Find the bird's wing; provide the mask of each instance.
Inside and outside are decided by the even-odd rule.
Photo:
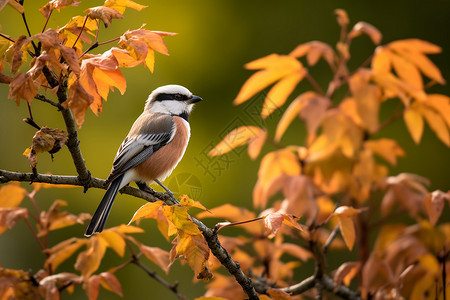
[[[155,152],[165,145],[170,142],[173,137],[175,129],[175,125],[171,116],[169,115],[143,113],[136,121],[133,126],[128,135],[122,143],[118,151],[114,160],[112,170],[106,182],[110,182],[122,174],[143,162]]]

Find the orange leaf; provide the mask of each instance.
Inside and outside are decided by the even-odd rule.
[[[423,89],[423,80],[421,75],[418,69],[412,63],[405,59],[401,56],[394,54],[391,55],[392,64],[397,75],[407,83],[414,87],[419,89]]]
[[[137,210],[128,224],[128,225],[135,221],[145,218],[152,218],[156,219],[157,218],[158,210],[164,205],[164,201],[158,201],[154,202],[150,202],[142,206]]]
[[[58,266],[74,254],[79,248],[88,243],[88,241],[84,239],[70,238],[70,239],[63,241],[49,249],[45,251],[49,255],[45,263],[46,268],[50,268],[50,267],[54,270],[56,270]]]
[[[88,241],[88,245],[87,249],[79,254],[76,261],[75,265],[75,269],[81,272],[81,275],[85,278],[87,278],[94,272],[98,269],[105,253],[107,246],[107,242],[103,239],[96,236],[92,236]]]
[[[197,226],[193,222],[189,216],[187,212],[187,208],[177,205],[171,206],[163,206],[162,209],[164,216],[176,227],[178,231],[181,231],[186,234],[195,235],[201,233]]]
[[[322,56],[325,59],[329,65],[333,66],[336,58],[336,55],[334,51],[328,44],[318,41],[311,41],[306,43],[301,44],[294,49],[289,55],[297,58],[302,56],[307,55],[307,61],[310,66],[315,65]]]
[[[382,46],[376,48],[374,56],[372,59],[371,66],[374,71],[378,73],[389,73],[391,69],[391,58],[392,54],[390,50],[384,47],[380,47]]]
[[[446,96],[447,95],[435,94],[429,94],[426,99],[427,100],[423,103],[431,107],[440,114],[446,123],[449,128],[450,128],[450,97]]]
[[[140,11],[149,6],[143,5],[141,5],[133,1],[129,0],[109,0],[105,1],[104,6],[112,8],[116,10],[120,13],[123,14],[126,8],[131,8]]]
[[[282,106],[286,101],[288,97],[293,91],[298,84],[304,77],[306,74],[306,69],[301,69],[298,71],[286,76],[277,83],[271,88],[264,101],[263,108],[262,107],[261,117],[264,119],[272,113],[276,109]]]
[[[180,205],[188,208],[193,207],[199,208],[203,210],[208,210],[207,208],[202,205],[199,201],[195,201],[189,198],[190,197],[186,195],[182,195],[179,197],[180,201]]]
[[[111,24],[111,20],[114,19],[123,19],[123,15],[116,10],[112,8],[104,6],[98,6],[96,7],[88,8],[88,9],[84,11],[90,19],[95,19],[102,20],[106,28],[110,26]]]
[[[441,53],[442,51],[441,47],[423,40],[417,39],[402,39],[404,40],[400,40],[389,43],[389,47],[396,50],[405,50],[409,51],[425,53],[430,54],[434,54]]]
[[[361,267],[361,263],[359,262],[347,262],[338,267],[333,277],[334,281],[336,282],[336,286],[340,286],[342,282],[347,286],[349,286],[351,281],[358,273]]]
[[[420,108],[420,111],[424,117],[428,124],[432,130],[441,141],[448,147],[450,147],[450,137],[449,130],[445,122],[440,114],[431,109],[426,106],[422,105]]]
[[[0,187],[0,207],[16,207],[20,205],[24,198],[26,193],[26,190],[18,185],[14,184],[10,184]]]
[[[120,296],[123,297],[122,289],[119,281],[113,273],[109,272],[104,272],[100,273],[100,282],[102,286],[106,289],[111,291]]]
[[[14,77],[14,78],[9,85],[10,89],[9,90],[8,98],[11,99],[15,98],[16,105],[20,105],[20,98],[24,99],[29,103],[31,103],[38,91],[39,84],[33,81],[32,77],[27,73],[21,73]]]
[[[251,142],[266,133],[264,129],[254,126],[242,126],[233,130],[226,135],[223,140],[210,151],[208,155],[212,156],[216,156],[224,154],[239,146],[241,146]]]
[[[86,91],[80,83],[79,79],[75,76],[71,76],[68,81],[68,97],[66,101],[61,105],[67,109],[67,105],[71,110],[75,119],[75,121],[80,129],[85,119],[85,114],[88,108],[94,101],[94,97]]]
[[[368,35],[374,44],[376,45],[380,44],[382,37],[382,35],[380,31],[372,25],[365,22],[359,22],[354,25],[354,26],[350,32],[349,31],[348,37],[352,39],[363,34],[364,34]]]
[[[2,234],[9,229],[13,228],[16,224],[21,218],[26,219],[28,216],[28,211],[26,208],[16,207],[0,207],[0,235]]]
[[[264,130],[260,131],[258,135],[248,141],[248,153],[250,158],[252,159],[256,159],[261,151],[264,145],[267,138],[267,130],[263,129]]]
[[[298,60],[291,56],[273,54],[246,64],[246,69],[264,69],[254,74],[245,82],[233,103],[237,105],[242,103],[248,100],[257,93],[273,83],[291,73],[302,69],[302,65]]]
[[[353,220],[351,217],[341,216],[338,219],[340,230],[343,237],[346,245],[350,252],[353,248],[355,240],[355,229]]]
[[[401,157],[405,155],[404,151],[398,144],[395,140],[384,138],[376,140],[369,140],[364,143],[364,147],[365,147],[371,150],[375,153],[380,156],[392,165],[396,165],[397,161],[397,157],[399,156]]]
[[[446,200],[450,203],[450,192],[445,193],[439,190],[437,190],[432,193],[427,194],[424,199],[424,203],[425,209],[429,217],[430,223],[434,226],[442,213],[444,209],[444,201]]]
[[[116,232],[108,229],[98,234],[99,237],[103,239],[107,243],[108,247],[110,247],[121,257],[123,257],[125,253],[125,249],[126,243],[123,236]]]
[[[167,275],[169,271],[169,252],[168,252],[156,247],[151,247],[144,245],[140,245],[139,248],[142,253],[151,261],[161,268]]]
[[[421,114],[417,111],[416,106],[415,107],[414,105],[409,108],[408,108],[404,111],[403,116],[406,126],[414,142],[417,144],[420,142],[423,132],[424,126],[424,122]]]
[[[44,18],[48,18],[50,14],[51,11],[55,9],[59,12],[61,8],[64,8],[70,5],[73,6],[77,6],[82,2],[78,2],[75,0],[51,0],[45,5],[39,9],[42,14]]]
[[[200,274],[207,266],[207,261],[209,257],[210,250],[202,234],[191,235],[189,234],[184,234],[177,237],[177,245],[175,246],[177,257],[184,257],[196,275]]]

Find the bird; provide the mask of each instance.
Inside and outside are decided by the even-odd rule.
[[[151,92],[146,102],[143,113],[139,116],[132,126],[128,134],[120,146],[114,159],[112,169],[105,183],[108,187],[106,192],[95,212],[85,232],[86,237],[102,232],[104,228],[114,201],[119,190],[133,181],[141,188],[154,182],[158,184],[173,198],[173,193],[160,182],[169,176],[183,157],[190,138],[190,132],[189,117],[196,102],[203,101],[201,97],[194,95],[185,87],[178,85],[166,85],[157,88]]]

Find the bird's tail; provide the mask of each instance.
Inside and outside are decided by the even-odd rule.
[[[115,198],[118,192],[121,187],[122,180],[124,175],[119,176],[119,177],[112,181],[105,194],[93,216],[86,230],[84,236],[88,237],[96,233],[102,232],[111,209]]]

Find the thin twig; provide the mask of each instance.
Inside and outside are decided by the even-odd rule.
[[[49,21],[51,15],[52,15],[53,10],[54,9],[50,10],[49,15],[48,15],[45,23],[41,32],[42,33],[44,32]]]
[[[241,225],[244,224],[254,222],[265,218],[263,217],[260,217],[256,218],[244,221],[238,222],[229,223],[223,224],[224,223],[219,223],[214,227],[214,231],[216,234],[221,230],[224,228],[231,226]]]
[[[15,43],[15,40],[8,36],[1,33],[0,32],[0,37],[1,37],[10,41],[14,43]]]
[[[24,11],[21,15],[26,28],[27,32],[30,38],[32,36],[28,25],[27,22],[25,14],[25,12]],[[39,50],[35,43],[33,42],[35,41],[31,41],[31,43],[33,47],[35,52],[34,54],[37,56],[39,55]]]
[[[135,256],[134,255],[132,262],[134,264],[141,268],[143,270],[151,277],[174,293],[175,293],[178,298],[184,300],[189,299],[178,291],[178,281],[173,284],[171,284],[158,275],[156,272],[150,269],[146,266]]]
[[[305,78],[306,78],[311,85],[320,95],[325,96],[325,94],[321,87],[320,86],[315,79],[311,76],[309,72],[306,72]]]
[[[49,99],[45,96],[41,94],[37,94],[34,98],[35,99],[40,100],[40,101],[48,103],[53,106],[56,107],[61,110],[63,108],[60,104],[53,101]]]
[[[38,237],[35,231],[30,223],[27,218],[24,218],[24,220],[27,226],[30,230],[33,236],[37,242],[39,246],[42,249],[40,250],[45,250],[46,248],[42,243],[40,239]]]
[[[80,32],[75,41],[72,47],[73,48],[75,48],[76,44],[81,36],[85,27],[88,17],[86,15],[84,21],[84,22],[80,30]]]
[[[328,249],[333,241],[336,237],[340,230],[340,227],[338,226],[336,226],[331,233],[328,238],[322,249],[323,254],[325,255],[327,253]]]

